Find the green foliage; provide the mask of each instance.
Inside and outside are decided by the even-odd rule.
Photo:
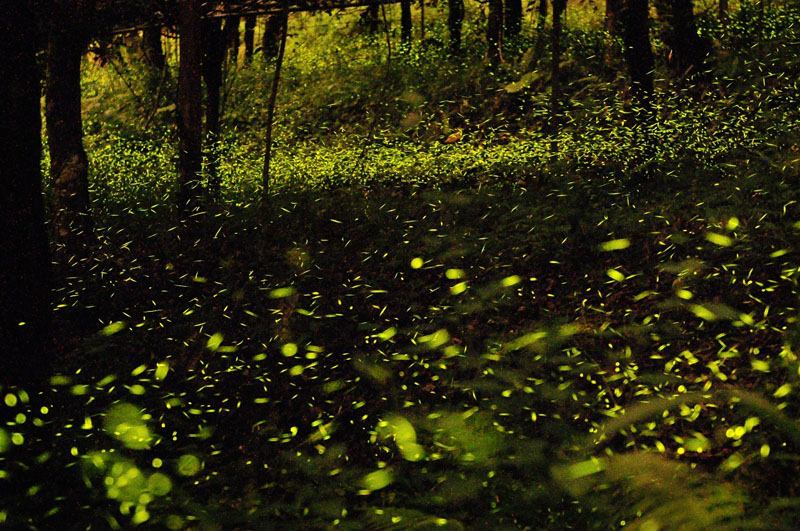
[[[600,60],[605,40],[595,21],[566,31],[564,127],[553,137],[540,130],[547,117],[547,72],[529,75],[525,52],[535,36],[524,33],[498,72],[484,69],[479,24],[467,25],[464,55],[450,55],[440,17],[429,14],[429,46],[387,56],[383,36],[344,35],[354,20],[348,16],[298,16],[294,21],[278,115],[274,208],[263,220],[257,213],[265,92],[272,67],[257,56],[253,65],[229,69],[223,137],[208,149],[219,161],[223,199],[194,214],[192,224],[177,222],[171,209],[176,147],[168,90],[161,101],[138,84],[135,65],[119,65],[133,92],[110,70],[87,64],[85,73],[87,150],[90,156],[97,243],[89,257],[58,257],[55,320],[63,339],[57,370],[44,390],[3,389],[0,478],[5,487],[0,519],[14,527],[58,528],[65,520],[84,527],[196,529],[439,528],[711,529],[760,527],[793,530],[800,515],[795,465],[800,447],[798,277],[797,102],[796,9],[767,10],[758,46],[743,47],[751,3],[732,15],[728,42],[717,59],[717,76],[699,94],[659,82],[653,120],[644,126],[631,120],[622,79],[610,79]],[[718,36],[707,16],[700,30]]]

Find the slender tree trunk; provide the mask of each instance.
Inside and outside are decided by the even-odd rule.
[[[50,173],[54,186],[55,196],[53,221],[55,238],[66,245],[69,252],[75,252],[86,244],[92,229],[90,210],[88,175],[88,160],[83,145],[81,106],[80,71],[81,59],[88,44],[89,18],[94,9],[94,2],[87,0],[58,0],[51,3],[52,16],[48,46],[46,92],[46,121],[51,164]]]
[[[728,28],[728,20],[729,4],[728,0],[719,0],[718,9],[718,14],[722,30],[722,37],[723,41],[727,40]]]
[[[245,17],[244,32],[245,62],[249,64],[251,62],[254,50],[254,43],[256,20],[256,15],[247,15]]]
[[[162,29],[160,26],[147,27],[143,30],[142,41],[142,48],[145,60],[149,66],[160,71],[165,67],[166,63],[161,41]]]
[[[412,36],[411,0],[401,0],[401,42],[407,46],[411,44]]]
[[[229,50],[230,57],[234,65],[238,62],[238,58],[240,43],[240,33],[239,29],[240,23],[240,16],[225,17],[224,29],[226,44]]]
[[[40,79],[36,58],[37,46],[35,2],[31,0],[3,0],[0,4],[0,75],[0,150],[3,154],[0,164],[0,289],[0,385],[17,384],[27,387],[49,376],[51,346],[50,311],[50,276],[47,237],[45,232],[40,161],[41,153]]]
[[[202,0],[179,0],[179,11],[180,53],[177,106],[178,110],[179,157],[178,206],[183,216],[189,214],[197,204],[200,194],[200,177],[202,162],[202,151],[201,147],[202,127],[201,69],[202,59]]]
[[[712,53],[711,43],[699,36],[695,20],[692,0],[655,0],[655,4],[662,28],[661,38],[670,50],[668,59],[668,63],[674,75],[678,77],[690,77],[703,71],[706,58]]]
[[[623,31],[620,15],[623,5],[624,0],[606,0],[606,5],[604,23],[604,28],[606,35],[604,62],[608,68],[612,68],[615,48],[614,44],[617,38],[621,36]]]
[[[420,41],[424,49],[425,46],[425,37],[426,33],[425,16],[425,0],[420,0]]]
[[[623,28],[624,54],[631,81],[631,89],[634,105],[649,114],[652,107],[654,58],[650,38],[650,24],[648,0],[624,0],[624,4],[620,14]]]
[[[552,51],[551,74],[551,117],[550,128],[553,138],[551,148],[555,153],[558,147],[555,137],[559,131],[560,113],[562,96],[560,76],[561,47],[562,17],[566,7],[566,0],[553,0],[552,19],[551,46]]]
[[[375,33],[378,29],[380,24],[379,17],[379,4],[372,4],[367,6],[360,16],[360,25],[370,33]]]
[[[223,65],[225,53],[223,43],[223,32],[220,19],[216,18],[208,18],[203,21],[203,45],[204,49],[203,62],[203,76],[206,86],[206,136],[211,148],[207,152],[205,168],[208,179],[208,193],[213,197],[218,197],[220,193],[220,184],[218,170],[218,164],[217,143],[219,139],[220,125],[220,101],[223,76]]]
[[[279,51],[283,21],[281,15],[271,15],[266,17],[265,26],[262,42],[262,51],[266,59],[267,58],[273,58],[277,57]]]
[[[450,44],[451,52],[456,54],[461,52],[461,42],[462,28],[465,11],[464,0],[448,0],[448,27],[450,39]]]
[[[504,25],[504,33],[509,36],[516,36],[520,33],[522,25],[523,9],[522,0],[505,0]]]
[[[539,0],[537,12],[537,24],[536,28],[537,38],[531,63],[529,68],[531,71],[535,69],[544,52],[545,38],[545,28],[548,9],[548,0]]]
[[[488,7],[487,34],[488,54],[490,66],[495,67],[499,65],[502,59],[502,42],[503,0],[488,0]]]
[[[265,142],[265,156],[262,177],[263,192],[262,199],[262,214],[265,215],[269,211],[270,205],[269,197],[270,191],[270,171],[273,129],[273,124],[280,78],[281,69],[284,56],[288,31],[289,0],[283,0],[283,11],[280,16],[281,21],[280,38],[280,42],[273,79],[268,107],[267,128]]]

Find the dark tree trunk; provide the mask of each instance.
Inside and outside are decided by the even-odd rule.
[[[521,32],[523,12],[522,0],[505,0],[504,25],[504,31],[507,36],[516,36]]]
[[[411,5],[411,0],[401,0],[401,41],[403,44],[410,45],[412,38],[412,28]]]
[[[281,37],[282,24],[283,24],[281,15],[271,15],[266,17],[265,26],[262,43],[262,47],[263,53],[266,58],[274,58],[278,55]]]
[[[223,65],[225,53],[223,43],[224,39],[220,18],[208,18],[203,21],[203,76],[206,86],[206,133],[208,141],[212,147],[206,160],[206,172],[208,179],[208,191],[211,196],[215,197],[219,196],[220,190],[216,144],[219,138],[220,124],[220,100],[223,75]]]
[[[226,47],[229,49],[230,57],[234,64],[238,61],[238,56],[240,44],[240,31],[239,33],[240,20],[239,16],[225,17],[224,28]]]
[[[548,9],[548,0],[539,0],[537,12],[537,27],[536,25],[537,38],[531,63],[529,69],[533,71],[536,67],[544,52],[545,36],[545,27]]]
[[[201,69],[202,59],[202,0],[180,0],[179,8],[180,56],[177,106],[178,110],[179,158],[178,206],[183,215],[189,214],[196,205],[200,195],[200,175],[202,163],[202,151],[201,147],[202,127]]]
[[[370,33],[376,33],[380,25],[379,14],[379,4],[371,4],[365,8],[360,17],[359,24]]]
[[[51,347],[50,312],[50,279],[48,247],[44,224],[44,213],[40,164],[41,151],[40,78],[36,60],[37,42],[36,28],[37,14],[33,12],[34,0],[3,0],[0,4],[0,75],[0,150],[3,154],[0,164],[0,310],[0,381],[1,385],[16,384],[27,386],[48,377]]]
[[[89,208],[88,161],[83,145],[81,106],[80,71],[81,59],[88,45],[89,18],[94,8],[94,2],[89,0],[58,0],[50,4],[52,17],[48,42],[46,92],[46,122],[50,155],[50,174],[54,186],[55,198],[53,211],[54,237],[66,245],[68,252],[74,252],[87,243],[92,227]]]
[[[606,0],[606,5],[604,23],[604,29],[606,33],[605,54],[604,61],[607,67],[611,67],[613,62],[615,43],[616,39],[622,35],[623,30],[620,15],[623,5],[624,0]]]
[[[488,7],[487,34],[488,53],[489,61],[491,66],[496,67],[502,61],[502,54],[501,50],[502,44],[503,0],[488,0]]]
[[[278,16],[280,20],[279,46],[268,106],[268,112],[265,145],[265,156],[262,174],[262,186],[263,184],[261,209],[262,215],[265,217],[270,207],[269,194],[270,196],[270,172],[273,135],[273,124],[282,65],[285,52],[288,30],[289,0],[283,0],[283,12]]]
[[[727,39],[728,27],[728,18],[729,4],[728,0],[719,0],[718,10],[719,12],[719,18],[722,30],[722,38],[723,40]]]
[[[652,104],[654,58],[649,35],[650,29],[649,7],[647,0],[624,0],[624,4],[620,13],[623,30],[624,54],[631,81],[631,89],[634,105],[640,109],[649,113]]]
[[[152,27],[148,27],[143,30],[142,41],[142,47],[144,59],[149,66],[160,71],[166,66],[166,62],[161,40],[162,29],[159,25]]]
[[[709,41],[699,36],[695,20],[692,0],[656,0],[655,4],[661,24],[661,38],[670,50],[668,60],[669,67],[676,77],[688,77],[703,72],[705,59],[713,52]]]
[[[254,43],[256,20],[256,15],[247,15],[245,18],[244,31],[245,63],[251,63],[254,50]]]
[[[559,124],[562,95],[560,79],[561,44],[562,22],[562,16],[566,6],[566,0],[553,0],[552,19],[551,47],[552,51],[551,74],[551,116],[550,131],[554,138],[552,145],[553,152],[557,150],[557,145],[555,138],[559,128]]]
[[[453,53],[460,53],[461,49],[461,40],[462,28],[465,11],[464,0],[448,0],[448,27],[450,39],[450,48]]]

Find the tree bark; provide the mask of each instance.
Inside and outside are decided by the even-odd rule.
[[[616,39],[622,35],[623,29],[621,22],[621,12],[624,0],[606,0],[606,5],[604,21],[604,29],[606,33],[604,60],[605,65],[610,68],[613,62],[615,43]]]
[[[411,5],[411,0],[401,0],[401,42],[406,45],[410,45],[412,38],[412,28]]]
[[[367,32],[372,33],[377,32],[380,24],[379,17],[379,4],[372,4],[367,6],[360,16],[359,23]]]
[[[566,0],[553,0],[552,19],[551,47],[552,51],[551,74],[551,112],[550,131],[553,136],[551,147],[553,151],[557,150],[557,143],[555,137],[559,129],[561,101],[562,95],[560,77],[561,45],[562,19],[562,15],[566,7]]]
[[[501,53],[502,41],[503,0],[488,0],[488,7],[487,34],[488,54],[489,62],[492,67],[498,66],[502,59],[502,51]]]
[[[703,64],[712,51],[711,43],[698,34],[694,13],[693,0],[655,0],[655,5],[661,24],[661,38],[669,49],[668,64],[674,76],[679,77],[694,77],[693,74],[700,74],[704,69]]]
[[[203,21],[203,76],[206,86],[206,135],[211,148],[207,153],[205,168],[208,181],[208,193],[213,197],[218,197],[220,193],[220,183],[218,169],[218,158],[216,146],[219,139],[220,125],[220,101],[223,76],[223,65],[225,53],[223,44],[224,40],[221,20],[217,18],[208,18]]]
[[[224,23],[224,29],[226,45],[229,51],[231,59],[234,65],[238,61],[238,57],[240,42],[240,31],[239,33],[240,20],[240,16],[233,16],[231,17],[226,17]]]
[[[544,52],[545,36],[545,27],[548,9],[548,0],[539,0],[537,12],[537,24],[536,28],[537,38],[531,63],[529,68],[531,71],[535,69]]]
[[[0,385],[25,385],[44,380],[49,374],[51,344],[50,315],[50,263],[45,227],[40,163],[41,153],[40,80],[36,59],[37,43],[36,16],[33,0],[4,0],[0,5],[0,81],[0,148],[3,154],[0,170],[0,316]]]
[[[262,51],[266,59],[267,58],[275,58],[278,54],[280,45],[282,24],[283,24],[281,15],[271,15],[266,18],[264,32],[262,42]]]
[[[244,54],[245,62],[249,64],[252,60],[254,49],[254,43],[256,20],[256,15],[245,15],[244,34],[244,44],[245,50]]]
[[[729,4],[728,0],[719,0],[718,11],[719,11],[718,15],[722,29],[722,39],[725,40],[727,39],[728,27],[728,18]]]
[[[504,25],[504,34],[511,36],[516,36],[520,33],[522,25],[523,7],[522,0],[505,0]]]
[[[144,27],[142,37],[142,47],[144,58],[149,66],[160,71],[166,66],[166,61],[161,41],[162,29],[160,26]]]
[[[280,19],[280,40],[279,47],[268,106],[268,113],[265,143],[265,156],[262,174],[262,198],[261,209],[262,215],[266,215],[270,207],[269,193],[270,195],[270,172],[273,128],[273,124],[282,65],[285,50],[288,31],[289,0],[283,0],[283,12],[279,15]]]
[[[463,22],[465,11],[464,0],[448,0],[448,28],[450,40],[451,53],[460,53],[461,49],[461,39]]]
[[[178,87],[178,112],[179,156],[178,206],[182,215],[189,214],[197,204],[201,192],[200,177],[202,162],[202,151],[201,147],[202,127],[201,69],[202,57],[202,0],[180,0],[179,6],[180,57]]]
[[[48,42],[46,96],[46,122],[50,155],[50,174],[54,187],[55,197],[53,213],[54,233],[55,238],[66,245],[68,252],[74,252],[86,244],[92,229],[88,179],[88,160],[83,144],[81,105],[80,72],[81,59],[88,45],[89,18],[94,8],[94,2],[90,0],[56,0],[50,4],[51,20]]]
[[[624,54],[631,81],[631,92],[634,105],[638,108],[649,113],[652,107],[654,58],[649,34],[650,28],[649,8],[647,0],[625,0],[620,14],[623,28]]]

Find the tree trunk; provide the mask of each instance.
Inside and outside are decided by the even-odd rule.
[[[281,37],[281,33],[283,21],[281,15],[271,15],[266,18],[262,44],[262,51],[266,59],[267,58],[274,58],[278,55]]]
[[[161,71],[166,66],[166,62],[161,40],[162,30],[161,26],[148,27],[143,30],[142,41],[142,47],[144,58],[147,64],[156,70]]]
[[[548,0],[539,0],[537,19],[537,24],[536,28],[537,38],[532,59],[529,68],[532,72],[536,67],[544,52],[545,36],[545,27],[548,9]]]
[[[624,54],[631,81],[631,91],[634,105],[649,114],[652,102],[654,58],[649,35],[650,25],[648,0],[624,0],[623,8],[620,12],[623,30]]]
[[[226,47],[228,48],[232,62],[235,65],[238,60],[238,56],[240,44],[240,31],[239,33],[240,20],[239,16],[225,17],[224,28]]]
[[[252,60],[254,49],[254,41],[256,21],[256,15],[247,15],[245,18],[244,30],[245,62],[249,64]]]
[[[615,44],[616,39],[622,35],[623,31],[621,20],[621,12],[624,0],[606,0],[606,5],[604,23],[604,29],[606,33],[606,37],[604,59],[604,63],[608,68],[612,67],[614,54]]]
[[[450,44],[451,52],[455,54],[460,53],[461,49],[461,40],[462,28],[465,11],[464,0],[448,0],[448,27],[450,39]]]
[[[288,31],[289,0],[283,0],[283,12],[279,15],[280,21],[280,36],[279,47],[268,106],[268,113],[265,143],[265,156],[262,174],[262,197],[261,210],[263,216],[269,211],[270,203],[269,199],[270,189],[270,173],[273,127],[273,122],[280,79],[281,69],[285,50]]]
[[[89,18],[94,8],[94,2],[89,0],[58,0],[50,4],[52,16],[48,42],[46,96],[46,120],[50,158],[50,174],[54,186],[55,198],[53,211],[54,237],[66,245],[68,252],[74,252],[87,243],[92,227],[89,209],[88,160],[83,145],[81,106],[80,70],[81,59],[88,44]]]
[[[557,144],[555,137],[559,130],[560,112],[561,102],[562,98],[560,76],[561,44],[562,20],[562,16],[566,6],[566,0],[553,0],[552,19],[551,47],[552,51],[551,74],[551,112],[550,131],[553,136],[551,147],[553,151],[557,151]]]
[[[487,36],[488,52],[489,61],[491,66],[495,67],[499,65],[502,59],[501,46],[502,48],[502,32],[503,10],[503,0],[488,0]]]
[[[196,205],[200,195],[200,175],[202,163],[202,151],[201,147],[202,127],[201,69],[202,57],[202,0],[179,0],[180,55],[177,106],[178,110],[179,162],[178,205],[182,215],[188,215]]]
[[[655,5],[661,24],[661,38],[669,49],[668,65],[675,76],[680,77],[690,77],[694,74],[701,73],[704,69],[703,64],[712,51],[711,44],[705,39],[699,36],[695,20],[692,0],[655,0]]]
[[[41,154],[40,81],[36,58],[37,46],[36,26],[37,15],[34,11],[35,0],[3,0],[0,4],[0,86],[0,150],[3,154],[0,166],[0,312],[0,384],[30,385],[49,376],[50,348],[50,276],[47,237],[45,231],[40,162]]]
[[[522,0],[505,0],[504,25],[504,30],[505,34],[513,37],[518,35],[521,32],[523,11]]]
[[[718,10],[719,12],[718,14],[722,30],[722,39],[725,40],[727,39],[728,27],[728,18],[729,4],[728,0],[719,0]]]
[[[376,33],[380,25],[379,16],[379,4],[370,4],[365,9],[360,16],[359,23],[368,33]]]
[[[411,0],[401,0],[401,42],[406,45],[410,45],[412,38],[412,27],[411,4]]]
[[[220,185],[218,167],[217,143],[219,139],[220,123],[220,100],[223,75],[222,69],[224,60],[223,34],[220,18],[206,18],[203,22],[203,76],[206,86],[206,135],[211,148],[207,153],[206,164],[205,164],[208,181],[208,191],[211,196],[218,197],[220,193]]]

